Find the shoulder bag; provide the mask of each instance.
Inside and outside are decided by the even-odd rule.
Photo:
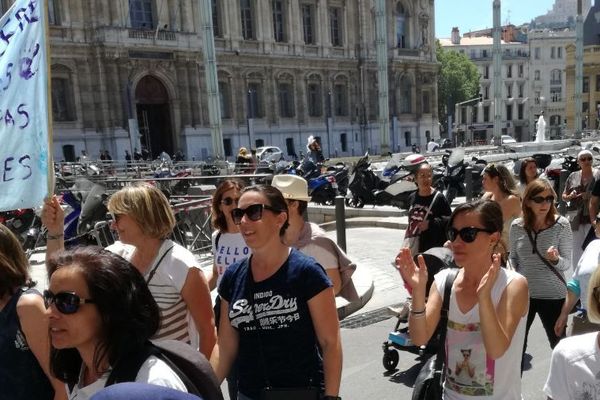
[[[265,356],[263,350],[261,335],[261,329],[260,324],[256,317],[254,301],[254,296],[253,279],[250,264],[246,258],[245,262],[248,269],[246,285],[249,304],[251,305],[252,315],[252,320],[255,326],[258,343],[259,356],[265,378],[266,386],[260,391],[260,400],[320,400],[320,391],[319,387],[313,385],[312,381],[307,382],[307,386],[299,387],[289,387],[281,388],[272,386],[270,380]]]
[[[567,287],[566,279],[557,271],[555,267],[551,265],[549,261],[540,254],[538,250],[535,242],[529,230],[525,229],[527,233],[529,239],[532,246],[533,251],[548,268],[552,272],[556,275],[559,280]],[[581,307],[581,302],[580,298],[570,311],[570,314],[576,313]]]
[[[450,296],[453,283],[456,278],[459,271],[458,269],[454,269],[448,273],[445,281],[443,302],[441,312],[441,317],[438,325],[439,335],[439,347],[437,355],[430,357],[422,367],[415,382],[412,396],[412,400],[439,400],[443,398],[443,384],[445,376],[446,357],[445,356],[445,342],[447,330],[448,317]]]
[[[406,232],[403,242],[402,248],[409,248],[413,256],[419,253],[420,241],[420,232],[412,232],[414,236],[406,237]],[[426,213],[423,219],[424,222],[428,217],[431,212],[431,209],[435,202],[440,192],[436,190],[433,198],[427,209]],[[407,233],[410,228],[410,223],[408,228],[407,226]]]

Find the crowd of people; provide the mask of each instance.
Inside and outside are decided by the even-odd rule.
[[[219,184],[211,201],[213,269],[205,274],[192,253],[170,239],[176,221],[166,196],[151,184],[133,184],[110,196],[107,207],[119,240],[107,248],[87,247],[64,249],[64,214],[57,197],[48,198],[41,213],[47,232],[46,264],[49,282],[48,290],[39,293],[30,277],[26,258],[15,236],[0,224],[0,361],[0,384],[2,388],[14,388],[12,399],[102,399],[114,393],[154,393],[158,399],[172,391],[193,400],[178,370],[147,350],[153,341],[177,340],[209,361],[219,382],[227,379],[229,398],[244,400],[262,399],[275,389],[295,390],[307,399],[339,399],[342,370],[342,348],[335,296],[358,299],[351,277],[357,265],[317,225],[304,219],[310,197],[306,180],[296,175],[276,175],[270,185],[246,186],[242,180],[228,178]],[[444,398],[461,399],[475,397],[514,399],[521,398],[521,374],[527,366],[527,336],[535,317],[539,314],[553,355],[544,393],[551,399],[578,398],[594,389],[600,368],[595,360],[600,343],[600,215],[598,211],[600,181],[586,149],[577,156],[582,170],[571,174],[562,195],[572,213],[561,217],[556,208],[557,195],[549,181],[538,178],[535,159],[523,159],[518,185],[510,172],[503,165],[489,164],[482,172],[483,198],[451,209],[444,196],[432,186],[432,167],[424,162],[413,172],[418,190],[411,196],[407,234],[419,240],[416,254],[440,247],[449,248],[458,273],[446,268],[430,279],[425,259],[402,247],[394,261],[411,295],[407,318],[413,344],[426,345],[438,331],[445,289],[450,288],[445,354]],[[316,160],[322,157],[318,143],[309,141],[309,155]],[[143,357],[133,374],[124,374],[128,360]],[[569,316],[575,306],[577,311],[568,327]],[[212,289],[218,292],[215,302],[210,298]]]

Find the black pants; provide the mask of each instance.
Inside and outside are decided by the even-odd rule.
[[[526,325],[526,331],[523,349],[523,356],[526,350],[529,331],[537,313],[540,318],[547,336],[551,348],[554,348],[561,338],[565,337],[565,333],[559,337],[554,333],[554,325],[560,314],[565,299],[541,299],[529,298],[529,310]]]

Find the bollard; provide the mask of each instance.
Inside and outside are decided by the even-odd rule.
[[[561,169],[560,174],[558,192],[556,193],[559,200],[558,206],[559,204],[558,210],[561,215],[565,216],[566,212],[566,203],[562,198],[562,193],[563,193],[566,182],[567,179],[570,174],[570,172],[564,169]]]
[[[471,166],[467,166],[465,170],[465,190],[466,202],[471,202],[473,197],[473,169]]]
[[[336,229],[337,243],[340,248],[346,253],[346,234],[345,211],[345,205],[344,203],[345,197],[337,195],[335,199],[335,209]]]

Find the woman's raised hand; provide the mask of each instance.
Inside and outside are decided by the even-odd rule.
[[[47,228],[49,235],[58,235],[63,233],[64,229],[64,212],[57,197],[54,195],[49,199],[45,199],[42,210],[41,218],[43,225]]]
[[[417,290],[422,292],[426,296],[426,286],[428,278],[427,268],[423,257],[420,254],[417,258],[419,266],[417,266],[414,261],[411,252],[409,248],[402,248],[396,257],[395,261],[397,269],[398,269],[405,283],[411,287],[413,291]]]
[[[491,296],[491,292],[495,282],[497,278],[500,267],[500,263],[501,257],[499,253],[492,254],[492,263],[486,274],[482,278],[477,289],[477,295],[480,300],[484,296]]]
[[[550,246],[547,250],[546,254],[546,258],[550,261],[555,263],[556,262],[559,260],[559,256],[560,256],[558,249],[557,250],[555,246]]]

